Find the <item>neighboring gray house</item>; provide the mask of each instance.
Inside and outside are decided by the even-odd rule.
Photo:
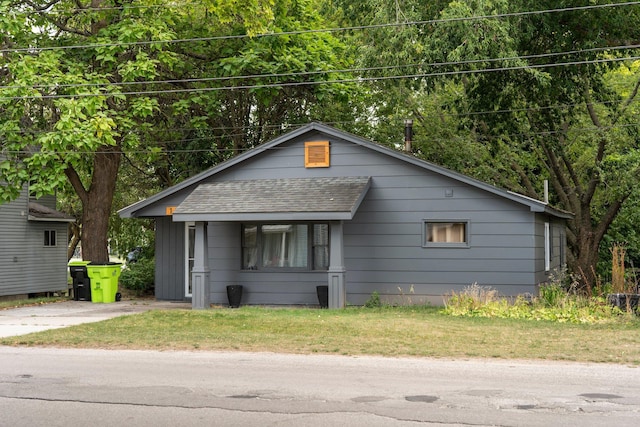
[[[0,297],[25,297],[31,294],[62,291],[67,289],[67,246],[68,224],[76,219],[55,210],[56,196],[46,196],[38,199],[30,198],[26,187],[17,199],[9,203],[0,204]]]
[[[571,216],[542,202],[498,188],[322,124],[312,123],[286,134],[120,211],[121,217],[156,218],[156,298],[163,300],[192,300],[193,308],[208,308],[210,303],[227,304],[226,285],[239,284],[244,286],[243,304],[317,304],[316,285],[329,285],[329,307],[364,304],[375,290],[387,301],[442,304],[442,296],[475,283],[496,288],[501,294],[510,296],[537,292],[537,285],[546,281],[551,271],[565,263],[565,221]]]

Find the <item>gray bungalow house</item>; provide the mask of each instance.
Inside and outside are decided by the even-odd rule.
[[[76,219],[56,210],[56,196],[47,196],[37,199],[30,197],[28,189],[25,188],[17,199],[8,203],[0,204],[0,298],[12,297],[25,297],[31,294],[62,291],[67,289],[67,246],[68,224]]]
[[[163,300],[191,300],[194,308],[227,303],[226,285],[243,285],[243,304],[317,304],[316,285],[328,285],[330,308],[364,304],[375,290],[386,301],[442,304],[442,296],[475,283],[493,287],[506,296],[537,292],[537,285],[547,280],[550,272],[565,263],[565,221],[571,216],[540,201],[506,191],[322,124],[312,122],[118,212],[125,218],[156,218],[156,298]]]

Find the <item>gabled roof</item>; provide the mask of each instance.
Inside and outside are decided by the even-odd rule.
[[[121,217],[136,217],[137,211],[189,187],[194,186],[212,176],[230,168],[246,160],[309,132],[315,131],[323,133],[389,156],[468,185],[512,201],[519,204],[527,206],[532,212],[543,212],[561,218],[569,219],[573,216],[566,212],[552,208],[545,203],[516,193],[510,192],[459,173],[417,158],[412,155],[388,148],[363,138],[317,122],[313,122],[280,136],[272,140],[192,177],[151,197],[131,205],[118,211]]]

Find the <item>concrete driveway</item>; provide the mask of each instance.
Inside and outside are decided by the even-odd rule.
[[[20,335],[52,329],[61,328],[81,324],[95,322],[156,309],[191,309],[190,303],[160,301],[145,299],[129,300],[110,303],[94,303],[83,301],[71,301],[10,309],[0,311],[0,338]]]

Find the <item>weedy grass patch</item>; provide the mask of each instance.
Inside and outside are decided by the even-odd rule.
[[[622,312],[619,308],[612,306],[603,296],[593,296],[589,297],[567,291],[556,283],[551,283],[540,286],[540,296],[518,296],[513,301],[499,296],[496,290],[474,284],[465,288],[459,292],[451,292],[445,299],[444,313],[453,316],[505,318],[549,321],[563,323],[592,324],[609,324],[637,320],[633,313]]]
[[[0,310],[10,309],[28,306],[32,306],[39,305],[61,302],[70,300],[66,297],[42,297],[40,298],[22,299],[16,300],[12,300],[0,301]]]

